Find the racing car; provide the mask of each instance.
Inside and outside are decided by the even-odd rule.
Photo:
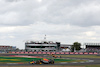
[[[52,57],[57,58],[61,58],[61,56],[53,55],[55,54],[50,54]]]
[[[52,59],[48,59],[44,58],[41,60],[34,61],[34,60],[29,63],[31,64],[54,64],[54,60]]]

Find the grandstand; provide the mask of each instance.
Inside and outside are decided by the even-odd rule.
[[[86,47],[86,52],[100,52],[100,43],[84,43],[84,44]]]
[[[16,51],[16,46],[8,46],[2,45],[4,46],[0,46],[0,53],[6,53],[14,51]]]
[[[60,42],[46,41],[29,41],[25,42],[25,50],[28,51],[58,51],[60,46]]]

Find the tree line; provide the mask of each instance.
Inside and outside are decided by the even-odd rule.
[[[71,50],[72,52],[77,51],[79,51],[81,48],[81,43],[77,42],[74,42],[72,46],[71,45]]]

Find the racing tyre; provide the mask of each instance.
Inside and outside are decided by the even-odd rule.
[[[40,60],[39,60],[35,62],[37,63],[35,64],[42,64]]]
[[[54,64],[54,61],[52,59],[50,63],[53,64]]]

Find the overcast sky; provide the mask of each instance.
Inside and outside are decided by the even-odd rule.
[[[47,40],[54,41],[58,41],[62,43],[63,44],[73,44],[73,42],[79,42],[83,44],[83,43],[90,42],[88,43],[95,42],[100,43],[100,0],[0,0],[0,45],[6,45],[17,46],[17,48],[24,49],[25,47],[25,41],[32,40],[43,40],[46,33],[47,39]]]

